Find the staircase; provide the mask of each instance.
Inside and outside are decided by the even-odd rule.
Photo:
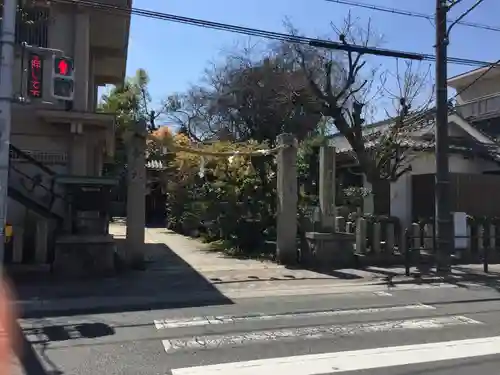
[[[56,172],[37,160],[27,153],[10,144],[10,152],[8,196],[19,203],[27,209],[25,217],[30,218],[21,225],[14,223],[14,239],[7,247],[4,262],[12,264],[46,264],[51,263],[53,256],[53,243],[56,232],[62,228],[66,202],[63,190],[55,181]]]

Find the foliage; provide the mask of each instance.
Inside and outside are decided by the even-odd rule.
[[[227,129],[234,139],[242,141],[254,140],[272,145],[280,133],[286,132],[295,134],[298,139],[304,139],[310,131],[314,131],[321,116],[315,113],[307,113],[303,111],[304,103],[312,98],[303,81],[303,74],[279,56],[252,56],[251,52],[246,50],[228,56],[223,62],[208,70],[203,78],[205,84],[193,87],[187,93],[171,95],[167,100],[168,117],[187,131],[191,139],[199,141],[213,137],[222,129]]]
[[[141,120],[146,122],[148,127],[151,131],[157,128],[155,121],[162,113],[162,111],[155,111],[150,109],[151,103],[151,96],[148,89],[149,81],[149,77],[146,71],[142,69],[138,69],[134,77],[128,77],[122,86],[115,86],[107,93],[103,95],[99,104],[99,110],[105,112],[116,114],[117,130],[117,135],[122,136],[124,131],[131,128],[134,123]]]
[[[169,171],[166,176],[167,208],[168,224],[170,228],[185,234],[199,233],[207,242],[221,240],[232,248],[246,253],[262,249],[266,238],[272,237],[275,224],[274,212],[275,188],[268,189],[269,186],[276,186],[274,173],[264,174],[266,181],[262,181],[262,176],[255,168],[256,159],[263,159],[264,164],[268,165],[267,157],[252,158],[243,156],[225,157],[203,157],[179,151],[170,162]],[[253,141],[237,144],[228,142],[218,141],[209,144],[197,145],[199,149],[218,152],[235,151],[244,152],[262,149],[263,145]],[[185,134],[173,134],[165,132],[164,137],[171,137],[176,144],[185,146],[192,143]],[[155,142],[162,143],[161,138],[154,138]]]

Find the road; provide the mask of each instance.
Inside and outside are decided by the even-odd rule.
[[[494,289],[483,287],[453,287],[447,285],[409,290],[365,291],[331,295],[269,297],[240,299],[226,305],[102,314],[22,319],[18,320],[25,338],[24,374],[33,375],[93,375],[97,374],[130,375],[202,375],[277,375],[322,375],[338,373],[381,375],[420,374],[444,375],[497,374],[500,363],[500,294]]]

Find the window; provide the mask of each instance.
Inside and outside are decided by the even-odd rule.
[[[31,6],[23,9],[19,9],[17,14],[16,29],[16,43],[19,44],[25,42],[30,45],[47,48],[48,46],[48,37],[49,15],[49,8],[41,6]]]
[[[35,5],[37,6],[18,7],[16,23],[16,43],[19,44],[23,42],[40,47],[48,47],[49,7],[41,5]],[[3,0],[0,0],[0,12],[3,12]],[[1,26],[1,16],[0,18],[0,28]]]

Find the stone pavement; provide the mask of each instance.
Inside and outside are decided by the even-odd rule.
[[[176,234],[163,228],[147,228],[146,233],[145,253],[147,262],[146,271],[130,271],[112,278],[85,281],[59,282],[52,280],[16,285],[18,304],[26,315],[32,314],[63,311],[76,313],[84,311],[117,311],[150,308],[163,308],[229,304],[233,299],[258,297],[350,293],[356,291],[381,291],[400,283],[399,288],[410,288],[415,284],[423,281],[429,283],[456,282],[480,278],[490,283],[496,283],[496,278],[500,273],[500,266],[490,266],[491,273],[486,277],[482,274],[480,265],[455,267],[453,276],[445,279],[433,276],[417,279],[404,276],[404,268],[387,268],[371,267],[363,269],[345,269],[322,272],[300,269],[290,269],[268,261],[234,259],[208,250],[208,246],[199,241]],[[113,223],[109,229],[117,240],[124,239],[126,228],[123,223]]]
[[[434,280],[444,280],[444,278],[433,275],[419,276],[415,277],[415,269],[412,267],[412,277],[405,276],[405,267],[377,267],[373,266],[362,269],[343,269],[315,271],[297,268],[291,269],[269,261],[262,261],[251,259],[236,259],[208,250],[209,246],[195,239],[183,236],[162,228],[146,229],[146,242],[166,245],[170,250],[185,261],[189,266],[207,279],[214,285],[219,285],[231,283],[259,281],[277,282],[282,281],[304,281],[309,280],[334,282],[348,284],[374,282],[385,280],[403,283],[420,279],[428,281]],[[484,274],[482,264],[472,264],[468,265],[453,266],[453,274],[445,279],[449,281],[475,277],[484,277],[494,279],[500,275],[500,265],[490,265],[489,274]],[[157,263],[153,268],[166,270],[164,263]],[[160,247],[156,250],[163,251]]]

